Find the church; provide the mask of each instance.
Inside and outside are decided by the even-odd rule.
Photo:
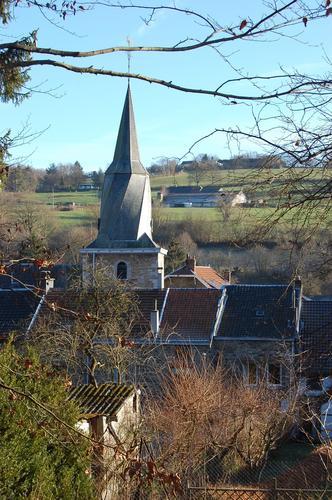
[[[87,281],[98,265],[108,269],[118,279],[127,280],[131,287],[139,289],[164,289],[164,257],[168,252],[153,241],[152,232],[152,213],[151,192],[149,176],[140,159],[130,85],[128,84],[113,160],[106,171],[101,200],[100,217],[98,223],[98,234],[96,240],[85,248],[81,250],[83,281]]]

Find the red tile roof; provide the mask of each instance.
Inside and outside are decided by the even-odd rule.
[[[161,334],[164,338],[170,335],[169,340],[198,340],[209,341],[215,323],[219,301],[221,294],[220,290],[210,289],[169,289],[166,303],[164,313],[161,319]]]
[[[208,283],[211,288],[219,288],[223,285],[229,284],[227,280],[226,280],[213,269],[212,267],[208,266],[196,266],[195,271],[196,275],[201,279],[207,283]]]
[[[190,276],[195,277],[201,281],[203,281],[207,288],[215,288],[219,289],[223,285],[229,284],[227,280],[226,280],[211,267],[209,266],[197,266],[196,264],[194,270],[186,264],[182,267],[174,271],[167,276],[174,277]]]

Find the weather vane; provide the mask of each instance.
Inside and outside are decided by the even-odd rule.
[[[129,49],[127,52],[128,68],[127,67],[128,76],[128,85],[130,82],[130,78],[131,60],[131,53]],[[127,36],[127,40],[128,48],[130,48],[131,41],[129,37],[130,36]]]

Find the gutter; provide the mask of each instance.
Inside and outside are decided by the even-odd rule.
[[[294,337],[286,339],[284,339],[273,337],[272,338],[266,337],[251,337],[247,336],[239,337],[227,337],[217,336],[213,338],[218,341],[235,341],[233,340],[240,341],[260,341],[287,342],[294,342]]]

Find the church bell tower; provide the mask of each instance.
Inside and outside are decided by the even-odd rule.
[[[168,252],[156,244],[152,238],[152,216],[150,178],[140,160],[130,86],[128,84],[117,140],[113,161],[105,172],[101,201],[100,216],[98,227],[98,234],[96,240],[80,251],[82,259],[83,279],[87,279],[91,272],[98,264],[108,269],[116,278],[126,280],[135,288],[164,288],[164,257]]]

